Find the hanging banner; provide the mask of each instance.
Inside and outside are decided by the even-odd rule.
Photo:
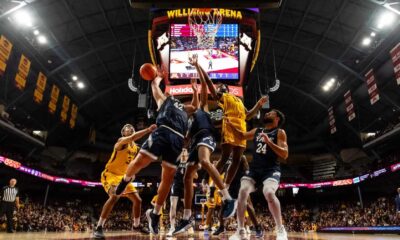
[[[56,110],[57,104],[59,93],[60,90],[59,89],[56,85],[53,85],[50,97],[50,100],[48,105],[49,111],[50,113],[54,114]]]
[[[337,131],[337,128],[336,127],[334,114],[333,107],[330,107],[328,110],[328,118],[330,129],[330,133],[333,134]]]
[[[349,90],[344,94],[345,104],[346,111],[347,113],[348,121],[351,121],[356,117],[354,109],[354,105],[352,99],[350,90]]]
[[[8,60],[13,46],[11,42],[6,38],[2,35],[0,38],[0,76],[2,76],[5,72]]]
[[[70,118],[69,124],[71,129],[75,127],[75,125],[77,114],[78,109],[76,105],[74,104],[72,104]]]
[[[392,60],[394,67],[394,71],[396,80],[398,85],[400,85],[400,43],[398,43],[390,52]]]
[[[46,86],[47,78],[42,72],[39,72],[39,74],[37,80],[36,87],[34,91],[34,101],[37,103],[41,103],[43,99],[43,94]]]
[[[65,95],[63,101],[61,113],[61,122],[64,123],[66,122],[68,115],[68,113],[70,101],[69,97]]]
[[[25,88],[26,82],[27,77],[29,72],[31,63],[29,59],[25,56],[22,53],[20,61],[18,68],[18,71],[15,78],[16,87],[21,90],[22,90]]]
[[[375,104],[380,98],[376,82],[375,77],[373,71],[373,69],[372,69],[365,74],[367,86],[368,92],[370,97],[370,101],[371,105]]]

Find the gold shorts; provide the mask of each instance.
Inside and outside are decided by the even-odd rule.
[[[234,146],[246,147],[246,139],[243,138],[235,132],[232,128],[233,126],[226,124],[225,120],[223,120],[222,127],[222,144],[230,144]],[[229,118],[229,120],[234,127],[239,131],[244,132],[246,132],[246,124],[245,120],[237,118]]]
[[[109,191],[112,187],[116,187],[119,184],[123,177],[123,175],[116,175],[106,170],[102,172],[101,177],[101,182],[106,192],[109,193]],[[134,186],[133,183],[129,183],[126,188],[122,195],[126,194],[133,193],[137,192],[137,190]]]

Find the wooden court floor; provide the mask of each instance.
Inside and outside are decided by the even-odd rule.
[[[107,240],[177,240],[181,240],[185,239],[190,240],[200,240],[215,239],[228,240],[229,236],[234,232],[229,232],[223,235],[216,237],[206,235],[202,232],[196,232],[193,236],[185,235],[180,235],[176,237],[167,237],[162,234],[156,236],[127,232],[109,232],[105,234]],[[367,234],[332,234],[310,233],[306,234],[300,233],[289,233],[289,240],[396,240],[400,240],[400,235]],[[59,239],[65,240],[69,239],[80,240],[89,240],[91,235],[90,233],[46,233],[42,232],[40,233],[15,233],[9,234],[1,232],[0,235],[0,240],[36,240]],[[268,233],[264,236],[264,240],[275,240],[275,236]],[[259,239],[251,235],[251,240]]]

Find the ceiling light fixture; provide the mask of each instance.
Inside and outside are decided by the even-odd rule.
[[[41,44],[46,44],[47,43],[47,39],[44,35],[40,35],[37,37],[37,41]]]
[[[39,36],[40,31],[39,33],[39,29],[38,31],[37,29],[33,31],[33,34],[37,36],[38,34]]]
[[[383,13],[382,13],[379,18],[378,20],[377,27],[380,29],[382,29],[391,25],[395,22],[396,18],[395,14],[391,12],[387,11]]]
[[[23,10],[22,10],[15,12],[14,18],[19,25],[28,26],[26,27],[31,27],[33,26],[32,19],[30,15],[27,11]]]
[[[79,78],[75,75],[73,75],[72,78],[73,81],[77,81],[78,79]]]
[[[373,37],[377,36],[376,35],[376,33],[375,32],[371,32],[370,36]]]
[[[85,86],[83,82],[78,82],[77,85],[78,88],[81,89],[85,88]]]
[[[370,37],[365,37],[362,41],[362,45],[365,46],[369,46],[371,44],[372,40]]]

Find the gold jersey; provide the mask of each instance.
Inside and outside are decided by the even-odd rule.
[[[133,143],[125,145],[121,150],[116,150],[114,149],[112,154],[108,162],[105,167],[106,170],[116,175],[124,175],[127,169],[129,164],[136,156],[139,150],[139,147],[135,144]]]
[[[224,113],[224,116],[230,118],[237,118],[241,119],[245,122],[246,116],[246,112],[245,107],[241,99],[232,94],[228,93],[224,93],[219,104],[219,106],[223,109]]]

